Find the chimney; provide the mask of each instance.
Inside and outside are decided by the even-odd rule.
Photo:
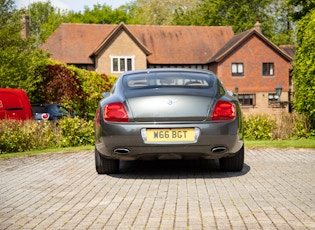
[[[24,13],[22,16],[21,25],[21,35],[22,39],[27,39],[30,35],[30,17]]]
[[[262,33],[262,30],[261,25],[258,18],[257,20],[256,18],[256,22],[254,26],[254,29],[260,33]]]

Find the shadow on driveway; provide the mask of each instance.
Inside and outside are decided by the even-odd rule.
[[[144,178],[149,179],[160,179],[181,178],[185,179],[190,178],[224,178],[237,177],[242,176],[246,174],[250,171],[250,166],[245,163],[242,172],[226,172],[220,171],[219,164],[219,160],[161,160],[143,161],[140,160],[136,161],[120,161],[120,173],[116,174],[112,174],[109,176],[128,179]]]

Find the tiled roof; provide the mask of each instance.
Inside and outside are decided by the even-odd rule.
[[[148,63],[155,64],[198,64],[207,63],[234,35],[233,31],[231,27],[211,26],[160,26],[138,25],[123,25],[124,29],[128,32],[130,36],[134,36],[135,41],[139,42],[139,46],[146,50]],[[52,59],[72,64],[93,64],[91,56],[96,54],[101,45],[112,35],[114,30],[121,25],[77,24],[62,24],[47,40],[40,48],[49,51],[52,55]]]
[[[280,49],[281,49],[285,52],[290,56],[293,58],[294,58],[296,51],[296,46],[292,45],[280,45]]]
[[[94,64],[90,56],[97,47],[111,32],[117,25],[86,24],[66,24],[61,25],[47,40],[40,48],[47,51],[52,54],[51,58],[59,61],[71,64]]]
[[[127,26],[130,30],[152,53],[148,58],[148,62],[152,64],[194,64],[207,63],[210,57],[213,57],[234,35],[233,31],[231,27],[225,27],[217,26],[213,27],[209,26],[139,26],[135,25],[133,26]]]
[[[277,46],[273,43],[255,28],[252,29],[248,30],[234,36],[230,41],[226,43],[226,45],[221,48],[216,55],[209,60],[209,62],[213,62],[214,61],[218,62],[224,58],[240,46],[249,38],[253,35],[255,35],[264,41],[269,47],[273,49],[287,60],[291,62],[294,55],[292,56],[284,49],[282,49]]]

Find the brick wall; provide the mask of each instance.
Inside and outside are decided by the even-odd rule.
[[[253,36],[230,56],[218,63],[217,74],[224,84],[227,89],[234,90],[237,86],[240,92],[267,92],[274,91],[275,88],[279,83],[282,87],[284,92],[289,92],[289,75],[290,63],[281,56],[276,51],[272,49],[264,42],[257,37]],[[244,63],[244,76],[232,77],[231,68],[233,62]],[[275,72],[274,76],[262,76],[262,63],[267,63],[269,62],[274,63],[275,68]]]
[[[256,93],[256,106],[243,106],[244,113],[263,113],[276,112],[280,110],[288,111],[288,106],[285,108],[275,108],[275,105],[272,106],[268,104],[268,93],[275,93],[275,89],[279,83],[283,89],[281,97],[281,101],[288,101],[289,83],[289,71],[291,66],[289,62],[285,59],[281,55],[259,38],[257,36],[253,36],[239,46],[239,47],[234,53],[223,60],[218,65],[217,70],[217,74],[227,89],[234,92],[237,86],[239,94],[250,93]],[[244,76],[232,76],[232,63],[243,63],[244,67]],[[262,71],[262,63],[274,63],[274,76],[263,76]]]

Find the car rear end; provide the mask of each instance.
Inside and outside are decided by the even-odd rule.
[[[115,91],[102,101],[96,114],[95,123],[96,149],[105,158],[125,160],[146,159],[215,159],[234,155],[243,147],[241,113],[237,100],[226,93],[222,85],[215,76],[206,72],[185,71],[172,73],[164,70],[153,74],[144,73],[124,75],[117,81]]]

